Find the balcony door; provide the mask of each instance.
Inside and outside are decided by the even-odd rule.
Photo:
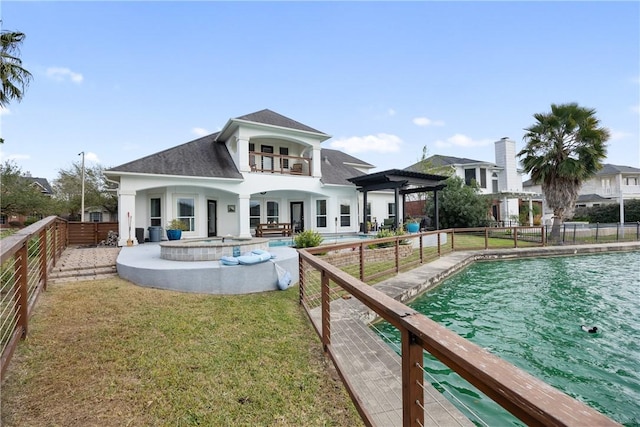
[[[274,152],[274,147],[269,145],[261,145],[261,152],[263,153],[261,166],[263,171],[265,170],[269,170],[273,171],[274,169],[274,157],[263,154],[266,153],[273,154]]]

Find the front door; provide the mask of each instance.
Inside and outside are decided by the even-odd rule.
[[[208,237],[217,236],[217,202],[213,200],[207,200],[207,233]]]
[[[304,221],[303,206],[303,202],[290,202],[290,219],[292,226],[293,233],[298,233],[304,231]]]

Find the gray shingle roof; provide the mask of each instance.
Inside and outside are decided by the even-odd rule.
[[[322,134],[324,133],[294,120],[280,114],[274,112],[268,109],[263,109],[263,110],[245,115],[236,118],[236,120],[240,120],[288,128]]]
[[[578,203],[595,202],[607,202],[611,201],[611,200],[601,196],[597,194],[584,194],[578,196],[577,201]]]
[[[24,177],[27,179],[31,181],[40,187],[43,194],[47,194],[49,195],[53,194],[52,188],[51,187],[47,179],[46,178],[30,177]]]
[[[449,166],[471,164],[486,164],[495,165],[490,162],[450,156],[434,155],[429,157],[424,161],[430,162],[431,166],[436,168],[440,168]],[[404,169],[404,170],[416,172],[422,172],[423,168],[419,165],[423,162],[419,161],[420,162],[415,163]]]
[[[106,170],[106,171],[169,175],[229,178],[243,179],[243,177],[237,169],[225,145],[219,142],[215,142],[215,138],[219,134],[215,133],[186,143]]]
[[[343,152],[331,149],[321,149],[321,162],[322,182],[326,184],[345,185],[354,186],[348,179],[358,176],[365,175],[364,173],[352,166],[353,164],[362,165],[363,167],[372,168],[372,165]]]
[[[603,168],[597,172],[597,175],[616,175],[620,173],[627,174],[640,174],[640,169],[628,166],[624,166],[609,164],[603,164]]]

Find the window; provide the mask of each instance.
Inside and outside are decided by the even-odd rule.
[[[494,193],[498,193],[499,189],[498,188],[498,178],[497,173],[494,172],[492,175],[492,192]]]
[[[327,200],[316,200],[316,226],[319,228],[327,228]]]
[[[486,189],[487,187],[486,173],[486,169],[484,168],[480,168],[480,187]]]
[[[279,206],[278,202],[272,201],[268,201],[267,204],[267,222],[279,222]]]
[[[150,226],[162,226],[161,209],[161,198],[150,198]]]
[[[388,218],[392,219],[395,218],[396,214],[395,203],[389,203],[388,206]]]
[[[8,223],[7,216],[3,214],[1,215],[0,216],[0,224],[6,224]]]
[[[476,181],[476,172],[475,168],[471,169],[465,169],[465,184],[471,186],[473,181]]]
[[[249,210],[250,218],[250,227],[252,228],[256,228],[261,221],[261,210],[260,201],[256,200],[250,200],[250,212]]]
[[[367,203],[366,212],[366,220],[367,222],[371,222],[371,203],[369,202]]]
[[[350,225],[350,204],[349,200],[344,200],[340,202],[340,226],[343,227],[349,227]]]
[[[100,212],[90,212],[89,214],[89,218],[90,222],[102,222],[102,213]]]
[[[628,185],[634,185],[632,186],[638,185],[638,178],[634,177],[626,177],[625,180],[625,184]]]
[[[284,169],[288,169],[289,167],[289,159],[287,158],[281,158],[281,168]],[[288,147],[280,147],[279,150],[279,154],[284,156],[288,156],[289,152],[289,151]]]
[[[195,200],[192,198],[177,198],[177,219],[183,222],[188,225],[188,231],[195,231]]]

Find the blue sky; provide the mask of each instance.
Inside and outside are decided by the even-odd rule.
[[[429,153],[494,161],[493,142],[506,136],[516,141],[518,151],[524,146],[522,130],[534,123],[533,114],[549,111],[551,103],[575,102],[597,110],[597,116],[612,133],[606,163],[640,167],[640,4],[636,2],[88,2],[1,2],[2,29],[23,31],[27,36],[20,52],[25,66],[34,76],[23,101],[1,111],[2,135],[6,141],[0,148],[1,160],[13,159],[24,172],[53,181],[60,170],[82,160],[78,153],[85,151],[88,165],[116,166],[217,131],[231,118],[268,108],[333,136],[322,146],[340,149],[376,166],[376,170],[407,167],[419,159],[425,144]]]

